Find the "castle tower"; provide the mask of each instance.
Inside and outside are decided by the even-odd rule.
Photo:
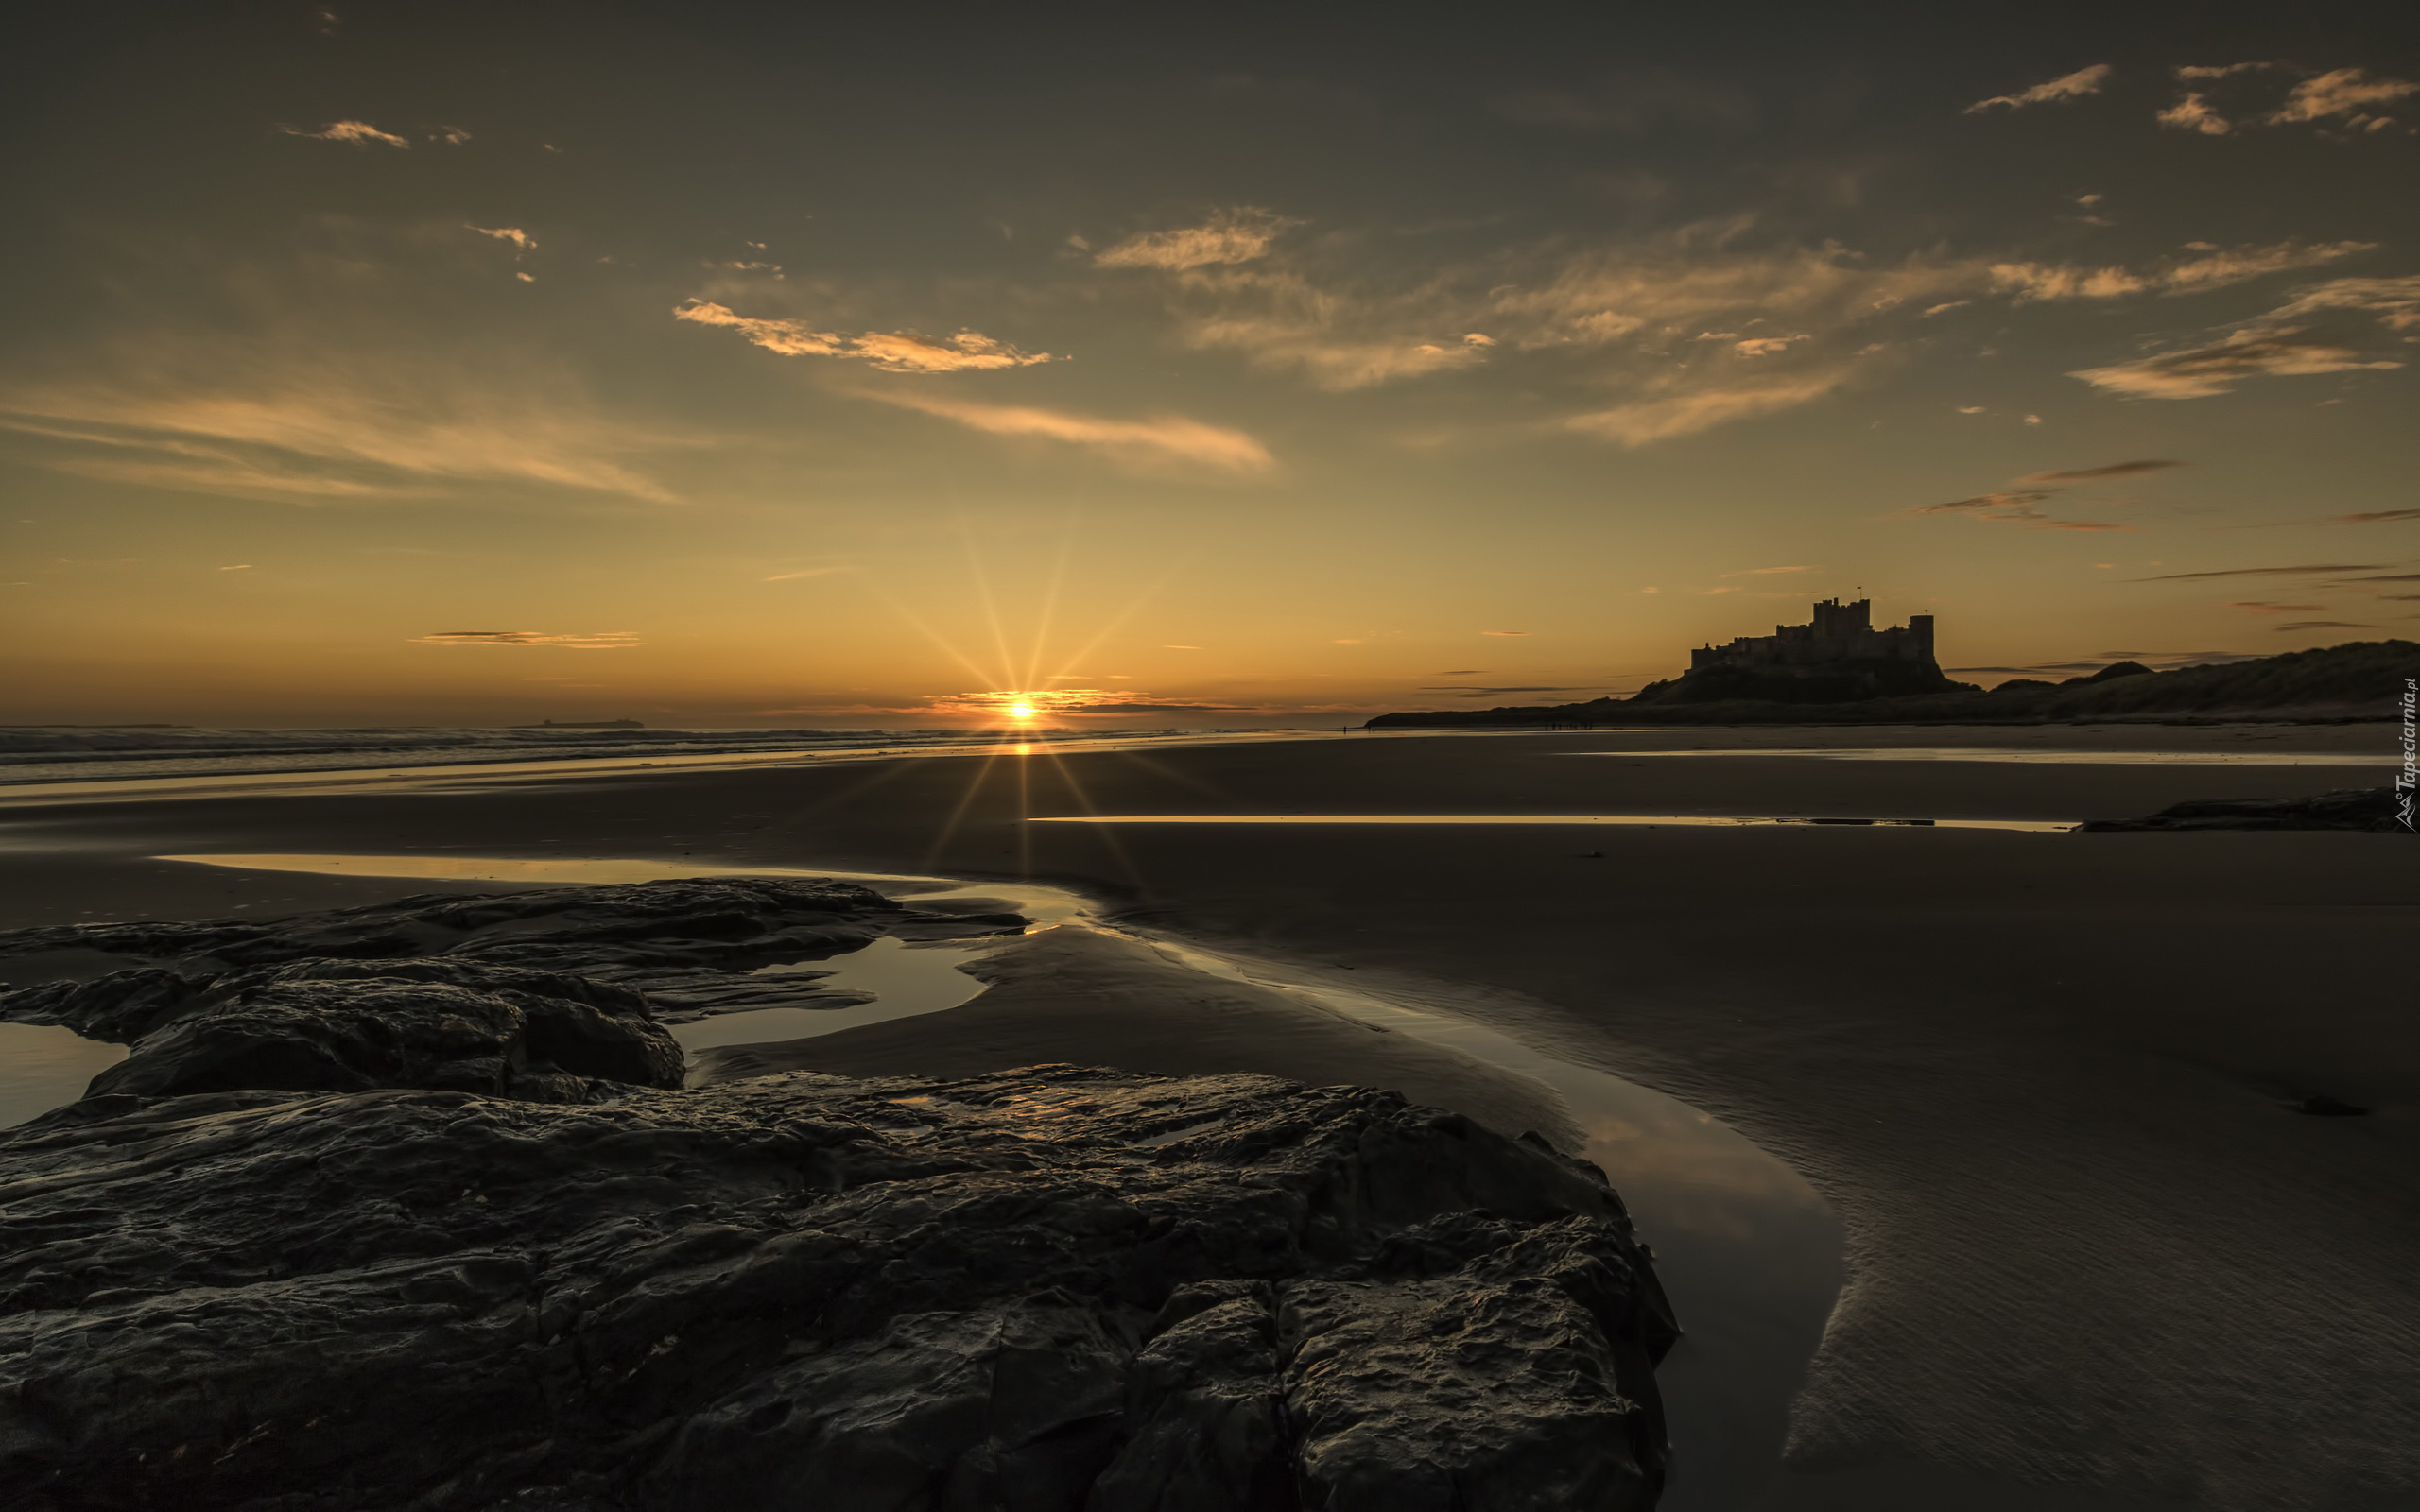
[[[1870,598],[1844,603],[1834,598],[1814,603],[1812,618],[1812,635],[1816,640],[1841,641],[1872,630]]]

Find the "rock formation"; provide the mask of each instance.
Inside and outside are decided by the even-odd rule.
[[[131,1040],[134,1052],[83,1100],[0,1135],[0,1482],[27,1512],[168,1507],[270,1512],[638,1512],[806,1507],[1104,1511],[1386,1507],[1387,1511],[1648,1508],[1661,1485],[1664,1442],[1651,1368],[1677,1332],[1618,1199],[1594,1167],[1385,1092],[1241,1075],[1179,1078],[1056,1065],[949,1080],[853,1080],[797,1072],[679,1091],[680,1055],[634,988],[578,972],[580,939],[615,969],[741,960],[802,931],[908,927],[907,911],[859,888],[693,883],[430,901],[270,924],[133,925],[0,935],[6,958],[85,947],[170,962],[0,996],[0,1012]],[[406,941],[441,954],[379,954],[372,945]]]
[[[613,885],[546,888],[494,895],[421,895],[392,902],[270,920],[171,921],[54,927],[0,933],[0,975],[11,962],[65,951],[97,953],[155,975],[95,988],[127,1001],[115,1009],[19,1003],[4,1015],[26,1022],[63,1023],[94,1038],[129,1043],[186,992],[233,969],[287,964],[317,957],[372,960],[424,956],[579,974],[643,992],[656,1021],[672,1022],[769,1006],[838,1006],[864,1000],[819,987],[818,972],[750,975],[762,967],[817,960],[859,948],[887,934],[919,941],[1019,932],[1026,921],[1013,914],[942,912],[905,906],[862,886],[827,880],[727,877]]]
[[[2077,827],[2085,832],[2244,830],[2325,830],[2411,833],[2406,802],[2392,786],[2373,789],[2342,790],[2297,798],[2184,801],[2148,816],[2134,819],[2088,821]]]

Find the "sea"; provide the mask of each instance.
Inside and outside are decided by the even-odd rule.
[[[147,726],[0,726],[0,786],[82,781],[115,781],[562,762],[799,755],[809,758],[961,747],[993,748],[1006,740],[1040,745],[1258,733],[1241,730],[1074,730],[651,729],[371,727],[324,729],[236,729]]]

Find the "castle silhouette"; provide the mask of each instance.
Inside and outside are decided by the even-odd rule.
[[[1933,650],[1934,618],[1929,614],[1910,616],[1907,626],[1877,629],[1872,626],[1870,598],[1849,602],[1828,599],[1813,604],[1811,624],[1776,626],[1772,636],[1737,638],[1721,646],[1706,645],[1691,652],[1691,672],[1718,666],[1763,670],[1806,667],[1832,670],[1841,662],[1907,662],[1929,667],[1938,675]]]
[[[1676,679],[1650,683],[1629,700],[1634,703],[1676,703],[1741,700],[1798,703],[1849,702],[1871,698],[1976,690],[1946,679],[1935,659],[1933,615],[1912,615],[1906,626],[1876,629],[1872,624],[1871,600],[1815,602],[1810,624],[1776,626],[1772,636],[1740,637],[1720,646],[1710,644],[1692,650],[1690,669]]]

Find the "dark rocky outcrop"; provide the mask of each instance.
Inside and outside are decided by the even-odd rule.
[[[1385,1093],[1248,1077],[1154,1078],[1059,1067],[953,1082],[855,1081],[799,1074],[581,1107],[432,1091],[95,1097],[0,1137],[0,1480],[27,1512],[118,1508],[1623,1508],[1651,1504],[1663,1442],[1651,1368],[1674,1329],[1616,1198],[1593,1169]]]
[[[144,976],[113,984],[105,994],[115,1006],[34,1011],[10,1000],[0,1000],[0,1018],[64,1023],[95,1038],[130,1042],[187,994],[230,971],[322,958],[378,960],[424,956],[579,974],[643,991],[663,1022],[769,1006],[841,1006],[864,999],[820,987],[816,971],[751,976],[759,968],[828,958],[890,935],[919,941],[1019,931],[1026,921],[1014,915],[942,913],[906,907],[863,886],[830,881],[727,876],[603,886],[553,887],[489,895],[422,895],[392,902],[276,919],[143,922],[0,932],[0,977],[9,976],[11,964],[66,953],[122,960]]]
[[[168,962],[10,993],[0,1010],[134,1043],[83,1101],[0,1133],[0,1484],[26,1512],[747,1512],[795,1507],[1103,1512],[1382,1508],[1401,1512],[1648,1508],[1663,1481],[1663,1435],[1651,1369],[1677,1331],[1618,1198],[1593,1166],[1383,1091],[1237,1075],[1177,1078],[1054,1065],[956,1079],[846,1079],[796,1072],[678,1091],[682,1057],[632,988],[572,971],[583,945],[610,963],[747,959],[906,912],[864,890],[711,897],[722,882],[430,901],[272,924],[118,925],[0,936],[0,954],[94,949]],[[811,899],[850,903],[846,919],[804,919]],[[438,954],[383,954],[398,938],[443,947]]]
[[[49,1019],[88,1033],[96,1021],[125,1030],[130,1003],[148,1010],[129,1058],[96,1076],[89,1094],[130,1093],[150,1096],[252,1090],[356,1091],[386,1088],[456,1090],[543,1101],[590,1101],[636,1087],[675,1088],[683,1083],[683,1052],[648,1014],[645,998],[627,988],[575,976],[439,957],[383,962],[312,960],[228,973],[177,999],[160,983],[169,973],[138,969],[82,984],[60,984],[16,995],[9,1004],[19,1022],[35,1018],[45,999],[54,1004]]]
[[[2252,830],[2355,831],[2411,833],[2412,829],[2409,799],[2392,787],[2337,791],[2295,798],[2187,801],[2138,819],[2087,821],[2077,828],[2084,832]]]

